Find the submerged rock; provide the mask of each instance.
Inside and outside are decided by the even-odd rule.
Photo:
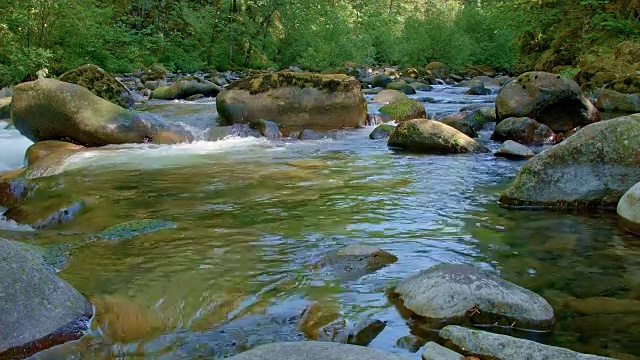
[[[235,356],[229,359],[236,360],[298,360],[302,359],[309,360],[320,360],[337,359],[354,360],[358,359],[377,360],[406,360],[406,359],[395,355],[360,346],[342,344],[326,342],[304,341],[306,342],[284,342],[262,345],[248,351]]]
[[[635,113],[640,112],[640,94],[624,94],[608,89],[603,89],[599,95],[596,104],[597,108],[604,111],[617,112],[624,112]]]
[[[408,335],[398,339],[395,346],[399,348],[405,349],[412,353],[415,353],[428,342],[424,339],[415,335]]]
[[[370,133],[369,138],[374,140],[388,138],[391,133],[395,129],[395,125],[383,124],[378,126]]]
[[[330,253],[323,257],[317,265],[319,267],[330,267],[339,274],[349,274],[358,275],[377,270],[387,265],[397,261],[397,257],[377,247],[365,245],[350,245],[336,251]]]
[[[286,128],[293,129],[309,128],[321,130],[329,130],[343,128],[364,126],[367,114],[366,102],[362,94],[359,81],[354,78],[343,75],[328,75],[301,73],[280,72],[276,73],[259,75],[242,79],[230,85],[218,95],[216,105],[223,124],[244,123],[263,118],[267,118],[277,122]]]
[[[426,112],[424,106],[418,100],[412,99],[406,99],[408,100],[403,100],[390,104],[382,106],[379,110],[383,122],[397,121],[401,121],[420,118],[426,118]]]
[[[552,141],[554,134],[552,130],[547,126],[527,117],[523,117],[519,118],[507,118],[500,122],[496,127],[491,137],[492,140],[500,141],[511,140],[519,143],[534,144],[541,144]]]
[[[130,90],[113,76],[107,72],[95,65],[90,64],[86,64],[62,74],[59,78],[60,81],[79,85],[87,89],[97,96],[124,108],[134,108],[135,100]]]
[[[33,165],[38,161],[50,155],[62,152],[75,152],[85,147],[71,143],[62,141],[48,140],[50,141],[44,141],[38,142],[30,146],[27,150],[25,156],[26,161],[27,165]]]
[[[516,159],[523,159],[530,158],[535,156],[535,152],[523,145],[511,140],[506,140],[499,149],[494,155],[498,157],[502,157]]]
[[[118,106],[96,96],[86,89],[80,86],[51,79],[42,79],[21,84],[16,86],[12,104],[12,115],[13,123],[20,133],[35,142],[47,140],[64,140],[88,147],[127,143],[140,143],[147,142],[153,139],[157,132],[166,129],[167,125],[159,121],[151,121],[142,117],[136,113]],[[180,138],[187,140],[185,136]]]
[[[535,156],[524,165],[509,188],[501,196],[500,203],[515,206],[571,207],[579,208],[602,207],[615,207],[624,193],[640,179],[640,149],[637,145],[637,140],[640,136],[640,113],[601,122],[586,126],[559,144]]]
[[[434,120],[420,119],[415,119],[401,122],[390,135],[388,143],[389,147],[419,152],[440,154],[447,153],[462,153],[484,151],[484,147],[463,133],[447,125]]]
[[[625,228],[631,232],[640,235],[640,183],[637,183],[628,190],[621,198],[617,206],[617,213],[624,222]]]
[[[211,82],[195,77],[186,77],[177,80],[169,86],[161,86],[152,91],[150,98],[155,99],[173,100],[176,99],[186,99],[192,96],[199,95],[206,97],[215,97],[222,89],[222,88]]]
[[[80,338],[88,329],[89,320],[93,314],[93,308],[86,298],[67,283],[53,274],[37,251],[25,251],[25,244],[0,239],[0,293],[0,358],[14,359],[25,358],[37,352],[62,343]]]
[[[120,240],[132,238],[141,235],[155,232],[166,229],[176,229],[176,224],[169,221],[150,219],[142,219],[140,220],[134,220],[109,227],[96,236],[98,239],[113,240]]]
[[[385,89],[377,94],[372,100],[373,103],[386,104],[391,104],[396,103],[400,101],[410,99],[407,95],[397,90],[389,89]]]
[[[422,318],[427,325],[435,327],[450,324],[467,324],[509,327],[523,329],[549,331],[555,322],[553,309],[541,296],[507,281],[491,273],[485,272],[468,265],[440,264],[415,274],[401,282],[393,292],[402,302],[402,306]]]
[[[578,353],[567,349],[545,345],[532,341],[476,330],[469,329],[458,326],[447,326],[440,331],[439,336],[447,341],[447,346],[459,351],[466,355],[501,360],[545,360],[549,359],[560,360],[604,360],[609,358],[598,356]]]
[[[542,72],[529,72],[521,75],[513,81],[506,84],[499,93],[496,100],[496,110],[498,122],[508,118],[529,117],[548,126],[555,132],[566,132],[576,127],[587,125],[599,121],[600,117],[597,110],[574,81],[563,76]]]

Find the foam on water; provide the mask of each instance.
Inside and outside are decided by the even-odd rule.
[[[68,158],[58,166],[47,169],[43,172],[28,174],[30,178],[56,175],[66,171],[89,167],[106,167],[115,166],[119,169],[136,168],[134,169],[144,168],[149,169],[184,165],[203,161],[203,156],[239,150],[244,151],[255,149],[267,151],[276,147],[275,143],[263,138],[252,138],[228,137],[218,141],[199,141],[191,143],[168,145],[142,144],[130,144],[109,146],[82,151]]]

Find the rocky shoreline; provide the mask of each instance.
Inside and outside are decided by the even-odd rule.
[[[513,79],[489,70],[467,78],[449,73],[442,63],[430,63],[424,70],[346,66],[328,74],[313,74],[295,70],[254,74],[220,73],[185,75],[170,74],[160,64],[118,78],[89,64],[62,75],[59,80],[41,79],[15,86],[11,101],[0,100],[0,115],[6,117],[10,106],[11,123],[20,133],[36,143],[28,149],[26,168],[0,175],[0,206],[9,220],[28,221],[20,205],[38,190],[30,181],[66,159],[89,148],[132,143],[176,144],[195,141],[185,127],[132,110],[134,103],[156,99],[193,101],[205,97],[215,97],[220,122],[229,133],[286,141],[319,139],[341,129],[381,124],[370,134],[371,141],[387,141],[389,148],[400,153],[449,155],[489,151],[477,140],[479,132],[493,128],[492,139],[504,143],[496,155],[516,160],[529,159],[500,199],[503,206],[573,209],[617,209],[625,229],[637,235],[640,224],[639,190],[640,182],[640,113],[603,120],[599,110],[640,112],[638,94],[623,94],[603,89],[595,105],[579,84],[563,76],[542,72],[528,72]],[[428,342],[422,359],[463,359],[468,356],[484,359],[604,359],[509,336],[469,329],[473,327],[497,331],[552,332],[555,322],[554,309],[544,298],[488,272],[470,266],[442,264],[420,271],[389,290],[389,299],[407,321],[419,344],[425,344],[428,333],[439,329],[438,343]],[[82,336],[94,311],[91,304],[85,297],[55,275],[41,254],[44,250],[0,238],[0,264],[6,275],[0,305],[3,315],[0,328],[0,358],[24,358],[36,352]],[[298,325],[306,339],[320,342],[262,345],[234,359],[341,358],[396,358],[366,348],[325,342],[367,346],[387,325],[377,318],[353,322],[334,310],[314,302],[301,313]],[[496,107],[470,107],[438,119],[428,119],[423,102],[406,97],[440,84],[467,86],[469,95],[497,92]],[[333,272],[339,278],[358,278],[395,262],[397,257],[379,248],[355,245],[328,254],[312,268]],[[172,223],[144,220],[117,225],[98,235],[97,239],[116,241],[176,227]],[[85,203],[81,201],[28,224],[36,228],[44,228],[72,220]],[[381,105],[379,114],[368,114],[365,94]],[[27,293],[21,284],[30,283]]]

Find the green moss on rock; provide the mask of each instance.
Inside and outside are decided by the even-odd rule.
[[[59,80],[65,82],[79,85],[89,90],[94,94],[104,99],[124,108],[132,108],[135,102],[129,90],[113,76],[97,66],[91,64],[87,64],[69,71],[60,76]]]
[[[384,121],[401,121],[419,118],[426,118],[426,112],[424,106],[418,100],[412,99],[407,99],[395,103],[382,106],[379,111]]]
[[[285,87],[310,88],[331,92],[348,92],[361,87],[359,81],[352,77],[340,74],[324,74],[302,73],[282,71],[269,74],[265,74],[244,78],[231,84],[227,89],[232,90],[244,90],[248,91],[252,94],[259,94],[273,89]]]
[[[132,238],[141,235],[155,232],[166,229],[175,229],[176,225],[174,222],[152,219],[140,219],[119,224],[109,227],[96,236],[98,239],[113,240],[120,240]]]

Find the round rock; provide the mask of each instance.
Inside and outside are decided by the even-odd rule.
[[[470,322],[477,325],[493,325],[545,331],[551,329],[555,322],[553,309],[541,296],[507,281],[491,273],[482,271],[468,265],[448,264],[441,264],[415,274],[403,281],[396,287],[395,292],[403,302],[403,306],[433,325],[464,324]]]
[[[371,360],[407,360],[405,358],[360,346],[342,344],[325,342],[286,342],[276,343],[259,346],[253,349],[230,358],[234,360],[298,360],[302,359],[309,360],[360,360],[364,359]]]

